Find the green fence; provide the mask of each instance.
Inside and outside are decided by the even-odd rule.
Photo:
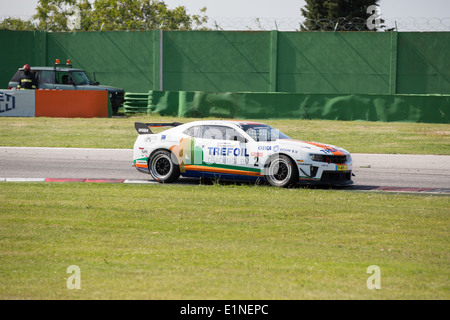
[[[413,94],[422,93],[450,93],[450,32],[438,32],[434,33],[399,33],[397,55],[397,93]]]
[[[1,30],[0,40],[3,45],[0,54],[0,80],[4,88],[18,68],[27,63],[31,65],[52,65],[57,58],[63,60],[70,58],[74,66],[95,74],[95,78],[101,83],[124,88],[128,92],[124,108],[125,112],[170,112],[183,116],[198,114],[202,116],[218,113],[219,105],[232,107],[223,115],[260,118],[277,116],[329,118],[347,120],[359,119],[389,121],[406,121],[443,122],[448,116],[450,85],[450,32],[284,32],[272,31],[250,32],[216,31],[138,31],[55,33],[7,31]],[[210,104],[211,111],[206,111],[205,101]]]
[[[10,31],[0,30],[0,41],[1,45],[0,56],[0,89],[6,89],[9,82],[20,66],[21,68],[24,64],[37,65],[45,64],[47,61],[41,61],[41,57],[46,56],[42,49],[43,43],[41,37],[41,33],[37,32]]]
[[[450,86],[450,32],[283,32],[273,31],[251,32],[223,31],[136,31],[57,33],[9,31],[1,30],[0,37],[2,48],[0,55],[0,80],[5,88],[17,68],[27,63],[33,65],[52,65],[56,58],[63,60],[70,58],[74,66],[93,72],[101,83],[122,87],[128,92],[146,92],[150,90],[224,92],[267,92],[386,94],[450,94]]]
[[[356,120],[389,122],[393,121],[439,123],[450,123],[450,95],[430,95],[348,94],[312,94],[290,93],[215,93],[176,91],[151,91],[147,94],[141,94],[140,99],[148,101],[148,105],[141,104],[139,108],[133,105],[124,107],[125,112],[157,113],[162,115],[184,117],[207,117],[253,119],[267,119],[282,118],[342,120],[352,121]],[[132,100],[132,94],[129,99]]]

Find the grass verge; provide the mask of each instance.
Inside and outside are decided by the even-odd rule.
[[[389,194],[357,193],[327,190],[285,189],[248,185],[240,186],[215,184],[211,186],[179,185],[152,186],[76,183],[0,183],[0,262],[0,299],[325,299],[449,299],[449,242],[448,231],[449,197],[417,196]],[[66,285],[69,265],[79,265],[81,273],[81,290],[69,290]],[[381,290],[368,290],[366,283],[368,278],[367,267],[378,265],[381,271]]]
[[[285,119],[287,120],[267,120],[261,121],[280,129],[294,139],[314,141],[337,145],[354,153],[390,153],[413,154],[435,154],[450,155],[450,124],[396,123],[353,121],[303,120]],[[41,118],[0,118],[0,146],[53,147],[121,148],[132,149],[137,134],[134,128],[134,121],[151,122],[170,122],[175,121],[186,122],[196,120],[192,119],[169,117],[162,117],[158,115],[146,116],[119,117],[107,119],[97,118],[91,119]]]

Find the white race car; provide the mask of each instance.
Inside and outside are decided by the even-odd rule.
[[[145,123],[135,122],[135,128],[139,134],[134,146],[134,165],[137,170],[151,175],[155,180],[166,183],[173,182],[181,176],[211,178],[240,181],[245,180],[264,180],[273,186],[284,187],[291,187],[299,182],[338,185],[347,185],[352,183],[352,160],[349,152],[334,146],[313,142],[308,142],[291,139],[280,131],[263,123],[225,120],[205,120],[186,123]],[[157,134],[151,132],[151,127],[172,127]]]

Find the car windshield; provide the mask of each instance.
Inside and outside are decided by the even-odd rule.
[[[290,139],[290,137],[283,133],[279,130],[267,125],[261,124],[256,124],[254,125],[243,125],[241,126],[244,131],[253,139],[258,142],[261,141],[275,141],[278,139]]]
[[[71,73],[74,80],[77,85],[93,84],[91,83],[93,83],[87,76],[84,71],[72,71]]]

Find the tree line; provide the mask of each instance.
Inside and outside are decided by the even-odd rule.
[[[189,14],[185,6],[179,6],[171,10],[162,0],[39,0],[36,10],[36,14],[30,19],[26,20],[12,17],[5,18],[0,23],[0,29],[30,31],[51,31],[56,32],[77,30],[78,31],[148,30],[162,29],[167,30],[209,30],[206,26],[208,19],[206,15],[206,7],[202,8],[198,14]],[[369,16],[367,7],[378,4],[380,0],[306,0],[306,5],[299,10],[299,20],[301,15],[304,19],[301,30],[306,31],[326,31],[335,28],[340,24],[345,24],[345,30],[352,31],[369,31],[365,22]]]
[[[152,30],[156,29],[179,30],[186,30],[203,29],[207,21],[206,8],[201,9],[199,14],[188,14],[186,7],[181,6],[171,9],[162,1],[152,0],[97,0],[93,1],[83,0],[39,0],[36,9],[36,13],[31,19],[25,20],[18,18],[9,17],[0,22],[0,29],[30,31],[51,31],[55,32],[68,31],[94,31],[133,30]]]

